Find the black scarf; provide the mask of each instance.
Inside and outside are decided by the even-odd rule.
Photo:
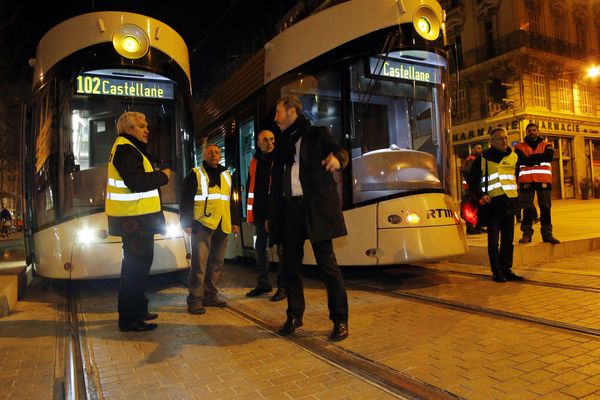
[[[282,158],[285,165],[290,167],[294,162],[294,156],[296,152],[296,148],[295,147],[297,142],[302,136],[305,131],[310,127],[310,123],[306,117],[300,114],[295,121],[286,129],[282,133]]]

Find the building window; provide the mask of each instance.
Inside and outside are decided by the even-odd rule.
[[[554,36],[557,40],[566,41],[567,41],[567,36],[566,21],[564,17],[562,16],[556,15],[554,16],[553,17],[553,24]]]
[[[458,67],[460,69],[462,69],[464,65],[463,62],[463,56],[462,39],[460,35],[457,35],[455,39],[456,48],[456,52]]]
[[[533,94],[534,106],[539,107],[547,107],[547,102],[545,78],[542,74],[532,74],[533,84]]]
[[[569,112],[572,111],[571,104],[572,106],[572,93],[571,84],[569,80],[565,79],[557,79],[558,87],[559,111]]]
[[[592,113],[592,94],[590,88],[587,84],[581,84],[580,87],[581,103],[582,113],[584,114],[591,115]]]
[[[534,7],[536,8],[532,8],[528,9],[529,32],[538,35],[542,33],[541,30],[540,20],[541,16],[541,9],[538,7]]]
[[[584,49],[588,47],[587,34],[587,23],[583,20],[582,19],[578,19],[577,21],[576,19],[576,26],[577,42],[580,47],[584,48]]]
[[[485,45],[485,54],[487,58],[493,57],[495,54],[495,44],[494,25],[491,20],[483,21],[483,26]]]
[[[499,112],[502,108],[502,99],[497,99],[494,92],[492,88],[494,84],[494,80],[487,80],[484,85],[485,93],[485,97],[487,105],[487,116],[493,116]]]
[[[462,120],[467,118],[467,104],[466,89],[461,89],[452,95],[453,99],[453,112],[455,120]]]

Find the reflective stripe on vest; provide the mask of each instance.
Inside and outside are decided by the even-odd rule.
[[[122,136],[118,136],[111,150],[108,166],[108,175],[106,191],[105,210],[107,215],[117,217],[132,216],[150,214],[161,211],[161,203],[158,189],[154,189],[146,192],[132,192],[125,184],[113,163],[113,158],[118,145],[131,145],[142,154],[144,172],[154,172],[154,169],[147,157],[128,139]]]
[[[552,183],[552,174],[551,163],[547,162],[541,162],[540,164],[531,166],[519,165],[519,172],[518,183],[531,183],[535,182],[546,183]],[[520,150],[527,159],[534,154],[543,154],[550,142],[544,140],[537,145],[535,150],[525,142],[521,142],[514,147]]]
[[[194,197],[194,219],[198,221],[203,225],[210,229],[215,230],[221,222],[221,228],[225,234],[231,233],[230,198],[231,196],[231,176],[228,171],[223,171],[220,175],[220,184],[209,187],[209,180],[208,175],[202,166],[199,168],[192,168],[196,175],[198,186],[196,195]]]
[[[248,187],[247,210],[247,223],[253,223],[254,221],[253,207],[254,201],[255,178],[258,161],[257,160],[254,156],[251,160],[249,168],[249,182]]]
[[[518,159],[517,155],[513,151],[511,154],[505,157],[498,163],[486,159],[482,157],[481,164],[482,174],[483,176],[480,183],[480,186],[483,192],[487,194],[490,198],[505,194],[510,198],[518,197],[516,177],[514,173]],[[487,191],[485,181],[486,179],[485,174],[486,162],[488,170],[487,185]]]

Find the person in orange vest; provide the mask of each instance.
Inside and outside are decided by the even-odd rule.
[[[553,236],[551,218],[552,170],[551,165],[554,155],[554,151],[551,144],[540,136],[538,126],[534,123],[529,123],[526,127],[526,138],[515,147],[515,152],[518,157],[519,170],[518,174],[519,192],[519,204],[523,211],[521,226],[522,236],[518,243],[530,243],[533,235],[534,203],[534,198],[536,194],[540,211],[540,229],[543,241],[553,244],[557,244],[561,242]]]
[[[207,144],[203,153],[204,159],[201,165],[193,168],[185,177],[180,201],[180,223],[185,232],[191,236],[191,268],[189,274],[189,292],[187,297],[188,313],[193,314],[205,314],[205,307],[224,307],[227,302],[219,298],[217,285],[219,281],[223,265],[229,234],[237,235],[239,231],[239,224],[238,205],[234,202],[236,190],[233,185],[232,177],[228,169],[220,164],[222,156],[220,148],[215,144]]]
[[[145,293],[154,253],[154,234],[165,232],[165,220],[162,210],[159,187],[167,184],[172,175],[171,169],[155,170],[147,150],[149,135],[148,124],[144,114],[130,111],[122,114],[117,122],[118,135],[110,153],[108,164],[108,176],[106,189],[105,210],[108,217],[109,235],[122,237],[123,256],[118,299],[119,331],[141,332],[155,329],[158,324],[146,322],[158,318],[158,314],[148,312],[148,299]]]
[[[465,178],[469,175],[470,169],[472,165],[474,160],[482,154],[482,148],[481,144],[476,144],[472,149],[471,153],[465,160],[463,164],[463,196],[465,196],[468,191],[468,185]],[[480,228],[465,220],[467,228],[467,234],[480,234],[485,231]]]
[[[268,230],[266,225],[268,220],[268,200],[270,185],[270,176],[273,163],[273,151],[275,147],[275,135],[269,130],[263,130],[258,134],[257,141],[258,148],[250,163],[247,185],[247,222],[254,225],[255,235],[255,253],[257,270],[258,274],[256,287],[246,293],[246,297],[255,297],[272,291],[272,286],[269,277],[269,264],[267,248],[268,244]],[[285,289],[282,277],[282,268],[279,268],[277,276],[277,291],[271,298],[272,302],[286,299]]]

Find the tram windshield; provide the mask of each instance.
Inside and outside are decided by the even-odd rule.
[[[443,160],[446,105],[444,101],[444,85],[446,77],[446,58],[434,52],[422,50],[401,50],[383,54],[376,54],[354,60],[350,66],[349,132],[342,132],[342,77],[337,67],[322,70],[291,82],[281,88],[279,95],[295,95],[300,98],[304,111],[314,126],[327,126],[335,138],[341,142],[349,143],[352,162],[353,204],[393,195],[403,192],[443,188]]]
[[[444,86],[446,59],[435,52],[420,50],[401,50],[355,60],[351,67],[351,153],[353,170],[353,201],[357,203],[405,192],[443,188],[443,160],[445,123]]]
[[[358,60],[353,63],[351,75],[352,133],[352,156],[356,157],[372,151],[394,148],[415,150],[428,153],[441,160],[439,142],[442,132],[443,114],[442,81],[447,60],[436,53],[418,50],[402,50]]]
[[[52,178],[52,174],[42,173],[48,154],[39,150],[48,139],[58,141],[58,179],[48,196],[36,196],[37,210],[58,210],[57,217],[62,218],[83,214],[104,207],[108,157],[117,135],[116,122],[124,111],[136,111],[144,113],[148,122],[149,135],[147,151],[156,168],[171,168],[176,172],[190,167],[191,160],[181,154],[190,154],[185,149],[190,147],[191,129],[188,116],[183,113],[177,114],[175,110],[182,99],[177,97],[177,87],[175,82],[155,74],[139,71],[102,70],[86,72],[58,87],[63,95],[59,114],[40,113],[40,117],[51,120],[60,114],[61,118],[60,124],[55,124],[58,135],[52,135],[43,140],[41,133],[36,142],[36,187],[43,187],[45,181]],[[164,204],[176,206],[180,185],[180,174],[174,174],[168,185],[161,187],[161,197]],[[164,89],[162,98],[143,94],[143,89],[150,87]],[[44,213],[37,212],[38,225],[45,223]],[[130,90],[126,98],[118,90]],[[94,85],[99,82],[107,82],[104,87]],[[40,127],[48,124],[40,121]]]

